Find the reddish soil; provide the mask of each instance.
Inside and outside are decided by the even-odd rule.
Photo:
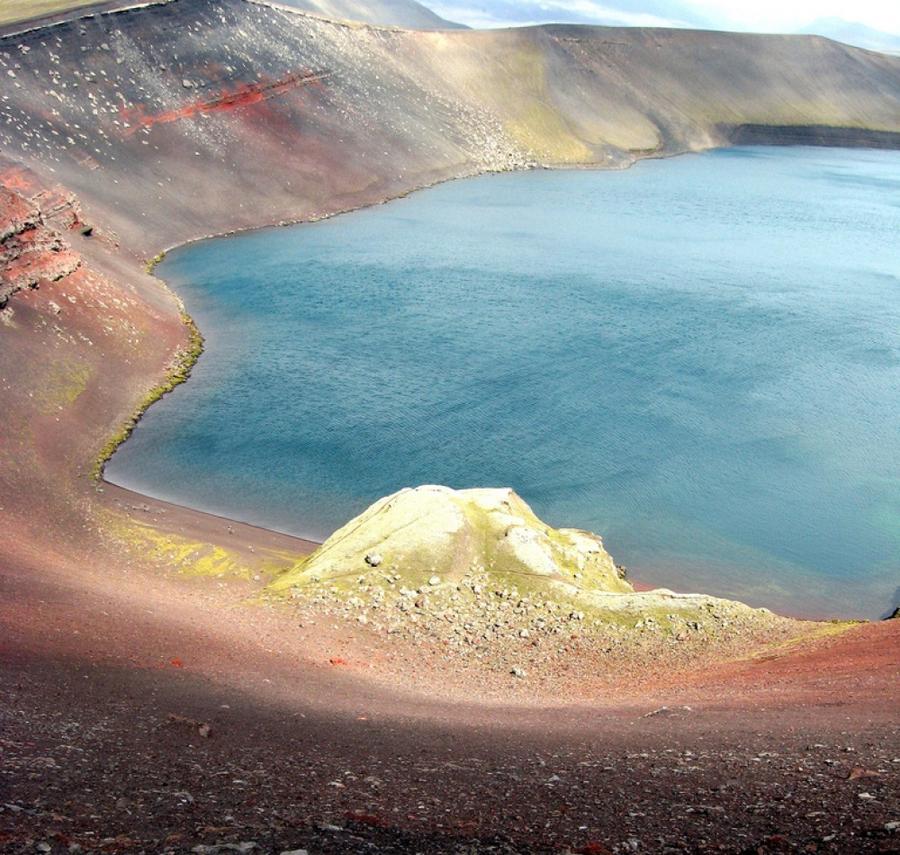
[[[359,667],[376,653],[372,640],[344,624],[300,628],[291,609],[247,604],[248,584],[160,575],[135,564],[112,564],[76,547],[56,554],[14,542],[2,560],[2,763],[4,786],[0,833],[4,851],[34,852],[37,844],[105,851],[187,851],[200,844],[255,842],[266,853],[307,847],[312,852],[383,851],[654,851],[815,852],[897,851],[898,838],[889,824],[900,818],[900,725],[897,720],[900,621],[866,625],[798,650],[641,684],[628,672],[605,696],[572,704],[563,695],[532,697],[505,704],[475,702],[483,679],[513,679],[470,675],[471,697],[448,703],[391,688],[386,670]],[[426,688],[433,659],[422,656],[416,676]],[[198,514],[187,511],[174,525],[197,530]],[[250,545],[251,528],[233,530]],[[259,531],[259,549],[271,536]]]
[[[733,662],[713,650],[704,658],[666,658],[654,663],[609,659],[600,652],[576,646],[564,668],[516,680],[504,671],[458,666],[434,649],[378,636],[354,624],[251,600],[259,582],[186,577],[110,545],[96,514],[108,509],[188,540],[222,545],[247,560],[270,551],[303,555],[313,544],[103,486],[99,494],[87,478],[92,458],[186,339],[172,301],[111,244],[68,230],[67,240],[83,262],[75,271],[13,295],[5,314],[0,406],[5,418],[0,454],[0,505],[4,518],[0,606],[0,850],[12,852],[48,851],[160,852],[254,842],[262,853],[306,848],[311,852],[535,852],[898,851],[900,759],[900,621],[858,626],[845,633]],[[117,382],[107,382],[109,364],[117,366]]]

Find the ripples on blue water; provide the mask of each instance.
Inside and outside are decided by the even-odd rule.
[[[180,292],[209,340],[191,381],[154,407],[107,469],[111,480],[150,494],[320,539],[381,495],[410,484],[512,485],[548,522],[596,530],[636,578],[680,589],[698,589],[804,613],[879,615],[892,605],[900,571],[900,153],[817,149],[741,149],[639,164],[626,172],[567,171],[491,176],[443,185],[393,203],[320,223],[205,242],[173,253],[158,270]]]

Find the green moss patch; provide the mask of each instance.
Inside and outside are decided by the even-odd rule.
[[[129,437],[145,411],[154,403],[177,386],[186,381],[194,365],[203,351],[203,338],[194,321],[186,312],[181,311],[181,319],[188,331],[188,345],[177,352],[162,382],[147,391],[132,413],[103,446],[95,459],[90,475],[96,482],[101,478],[106,464],[121,444]]]

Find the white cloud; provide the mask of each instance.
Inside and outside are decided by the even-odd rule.
[[[670,17],[641,12],[642,0],[434,0],[423,2],[443,17],[478,28],[521,26],[552,21],[600,23],[626,26],[671,27],[709,26],[714,28],[764,32],[796,32],[823,18],[838,18],[868,26],[886,33],[900,34],[900,0],[788,0],[672,0],[668,4]]]
[[[589,0],[519,0],[513,5],[517,13],[514,18],[509,14],[512,4],[494,10],[490,6],[474,7],[426,0],[426,4],[441,17],[477,28],[492,28],[534,25],[551,21],[562,22],[575,20],[597,22],[613,25],[651,27],[681,27],[690,26],[687,22],[648,14],[619,9]]]
[[[547,22],[533,21],[521,18],[511,19],[496,15],[485,9],[473,8],[464,6],[448,5],[438,2],[430,2],[426,0],[425,5],[441,17],[445,19],[477,29],[489,29],[530,26]]]
[[[756,0],[748,3],[744,0],[682,0],[685,6],[707,16],[720,26],[761,31],[778,31],[789,32],[805,26],[816,19],[834,17],[860,23],[885,32],[900,33],[900,2],[896,0],[855,0],[851,3],[846,0]]]
[[[569,12],[587,18],[607,21],[625,26],[658,27],[671,27],[688,26],[685,22],[649,14],[632,12],[618,9],[594,2],[590,0],[541,0],[533,4],[526,1],[523,5],[535,5],[542,10],[557,12]]]

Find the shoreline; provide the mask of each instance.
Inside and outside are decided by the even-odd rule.
[[[144,513],[148,515],[165,515],[166,521],[175,523],[183,533],[216,532],[218,540],[223,532],[242,538],[254,546],[262,545],[266,548],[278,548],[308,554],[321,545],[320,541],[307,538],[174,502],[157,498],[105,480],[98,482],[97,492],[101,494],[101,503],[107,506],[114,506],[129,513]]]
[[[478,171],[433,181],[372,203],[358,205],[317,216],[266,223],[191,238],[161,251],[145,263],[145,270],[178,304],[184,324],[189,332],[190,349],[180,349],[175,366],[168,372],[164,381],[151,389],[133,414],[107,443],[97,460],[92,474],[99,493],[109,488],[113,495],[144,503],[151,502],[182,520],[186,519],[200,531],[209,531],[219,522],[227,528],[238,526],[256,535],[252,539],[282,538],[292,548],[303,554],[310,552],[323,542],[314,537],[283,531],[260,522],[254,523],[173,499],[165,499],[107,480],[103,472],[105,466],[154,403],[189,379],[192,369],[203,352],[203,336],[194,320],[186,311],[181,296],[162,278],[153,272],[169,253],[204,241],[247,234],[271,229],[311,224],[402,200],[414,194],[454,180],[524,173],[539,170],[568,171],[589,169],[593,171],[625,171],[643,160],[662,160],[689,154],[702,154],[742,147],[733,145],[725,145],[697,151],[659,152],[641,153],[626,165],[608,166],[593,164],[547,166],[531,164],[521,168]],[[878,623],[879,618],[862,618],[856,615],[842,617],[816,612],[798,614],[789,608],[778,613],[800,620],[817,621],[846,620]],[[637,581],[637,590],[652,590],[655,586]],[[784,146],[752,145],[754,149]],[[132,510],[141,509],[132,504]]]
[[[148,525],[180,536],[187,535],[201,541],[206,540],[213,545],[225,545],[230,549],[240,546],[252,553],[257,549],[269,550],[273,548],[304,556],[311,554],[325,542],[313,537],[296,534],[168,499],[160,498],[104,479],[95,483],[96,498],[103,507],[128,514],[137,525]],[[838,617],[818,612],[801,613],[768,605],[750,607],[767,609],[782,617],[801,622],[858,625],[877,625],[888,620],[888,616],[876,618],[853,616]],[[636,593],[645,593],[657,590],[672,590],[680,594],[709,594],[706,590],[673,589],[664,584],[656,584],[629,574],[628,578]],[[742,599],[722,594],[708,595],[745,604]],[[231,537],[240,537],[243,543],[229,542]],[[148,520],[142,520],[138,514],[147,514]]]

